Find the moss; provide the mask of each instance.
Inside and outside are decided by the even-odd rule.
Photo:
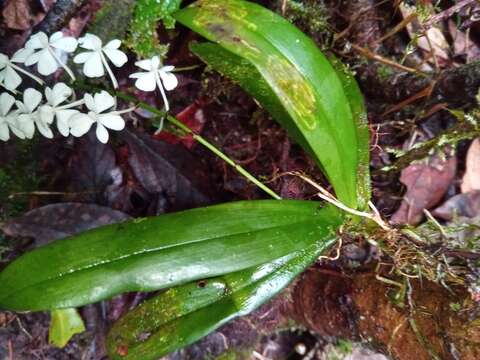
[[[168,45],[160,44],[157,33],[158,22],[162,21],[166,29],[173,29],[175,22],[171,14],[179,9],[181,0],[140,0],[136,2],[134,14],[130,27],[127,40],[127,44],[139,57],[150,57],[157,55],[164,57],[168,50]]]
[[[122,39],[125,37],[127,31],[133,15],[133,11],[136,1],[134,0],[104,0],[102,7],[96,14],[95,19],[89,27],[89,32],[93,33],[100,37],[105,43],[115,38]]]
[[[329,39],[332,35],[328,29],[328,21],[329,17],[323,0],[286,0],[285,13],[281,15],[317,40],[321,39],[324,40],[326,35]],[[278,8],[279,12],[283,12],[281,8]]]
[[[34,158],[35,141],[27,141],[25,142],[17,141],[17,157],[11,161],[0,169],[0,221],[19,215],[26,211],[28,203],[28,199],[22,196],[10,197],[10,195],[15,193],[32,191],[37,190],[40,180],[36,173],[36,168],[37,162]]]

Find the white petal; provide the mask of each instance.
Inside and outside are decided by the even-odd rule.
[[[86,62],[94,53],[95,52],[83,52],[81,53],[80,53],[73,58],[74,63],[78,64],[82,64]]]
[[[93,34],[89,33],[88,33],[83,37],[78,40],[80,41],[78,41],[81,47],[90,50],[99,51],[102,47],[102,43],[101,39],[97,36]]]
[[[21,139],[25,139],[25,135],[20,129],[18,121],[16,115],[15,117],[11,116],[7,121],[10,129],[17,137]]]
[[[0,69],[4,68],[9,62],[9,59],[5,54],[1,54],[0,52]]]
[[[88,132],[94,122],[94,120],[90,118],[87,114],[78,113],[78,114],[72,116],[69,120],[70,132],[73,136],[78,137],[82,136]]]
[[[84,99],[86,106],[90,111],[97,112],[97,111],[94,99],[92,95],[87,93],[84,95]]]
[[[118,49],[121,45],[121,40],[117,39],[113,39],[115,40],[112,40],[105,45],[103,49]]]
[[[129,76],[132,78],[137,78],[136,83],[135,81],[135,86],[139,89],[147,92],[154,91],[156,87],[156,82],[154,73],[150,72],[146,72],[144,73],[136,73]]]
[[[8,141],[10,137],[9,130],[8,126],[6,122],[0,122],[0,140],[7,141]]]
[[[42,54],[42,51],[38,51],[38,52],[31,53],[31,55],[27,57],[24,63],[26,66],[30,66],[35,64],[39,61]]]
[[[161,61],[159,57],[157,56],[155,56],[151,58],[151,62],[152,70],[157,69],[160,67],[161,63]]]
[[[168,72],[172,72],[175,68],[175,66],[169,65],[165,65],[167,66],[163,66],[160,70],[161,71]]]
[[[39,49],[43,48],[47,43],[48,45],[48,39],[47,35],[43,32],[38,32],[30,37],[30,39],[26,42],[25,47],[28,48],[35,49]]]
[[[33,49],[21,48],[23,49],[19,49],[12,57],[11,60],[12,62],[21,63],[25,63],[25,62],[29,56],[31,56],[34,51]]]
[[[0,116],[5,117],[10,111],[12,107],[15,102],[15,98],[11,95],[7,93],[2,93],[0,96]]]
[[[159,71],[159,74],[165,89],[169,91],[174,89],[178,84],[178,80],[175,75],[169,72],[167,72]]]
[[[53,121],[55,115],[55,111],[54,108],[49,105],[43,105],[42,107],[41,105],[38,111],[38,115],[42,122],[46,123],[47,124],[51,124]]]
[[[147,71],[151,71],[152,69],[152,64],[151,60],[142,60],[135,62],[135,64],[138,67]]]
[[[33,138],[33,137],[35,130],[34,122],[32,116],[29,114],[22,114],[18,116],[17,121],[18,127],[20,131],[24,134],[26,138],[30,139]]]
[[[62,110],[56,111],[57,127],[61,135],[65,136],[66,137],[69,135],[70,131],[70,120],[74,115],[79,114],[79,110],[67,109],[66,110]]]
[[[41,119],[37,119],[35,122],[37,126],[38,131],[45,137],[50,139],[53,138],[53,133],[48,125],[49,124],[44,123]]]
[[[107,92],[103,90],[103,91],[94,95],[95,108],[95,112],[98,114],[114,106],[115,104],[115,100],[113,96],[112,96]]]
[[[51,46],[57,49],[63,50],[64,51],[68,53],[73,53],[76,49],[78,44],[76,39],[72,37],[63,37],[55,41],[51,42]]]
[[[58,63],[51,53],[47,50],[47,49],[39,51],[41,52],[38,62],[37,67],[39,73],[45,76],[51,75],[52,74],[58,69],[60,65]]]
[[[29,88],[25,90],[23,97],[23,103],[29,113],[33,113],[40,103],[42,99],[42,94],[38,91],[37,90],[32,88]]]
[[[107,143],[109,139],[109,135],[107,130],[106,129],[101,123],[97,123],[96,134],[97,137],[99,141],[105,144]]]
[[[113,114],[101,114],[103,115],[99,115],[98,120],[101,124],[110,129],[119,131],[124,129],[125,127],[125,122],[123,118],[119,115]]]
[[[105,54],[116,67],[122,67],[128,60],[126,54],[119,50],[113,49],[104,49]]]
[[[63,33],[60,31],[58,31],[54,33],[50,36],[49,41],[50,45],[51,44],[56,41],[64,37]]]
[[[7,66],[4,70],[4,80],[3,80],[5,88],[9,90],[14,90],[21,84],[22,80],[22,79],[18,74],[11,66]]]
[[[103,65],[101,59],[100,54],[98,53],[92,53],[92,54],[88,60],[84,63],[83,70],[84,74],[88,77],[92,78],[101,77],[105,74]]]
[[[51,92],[51,99],[47,98],[48,101],[51,105],[55,107],[62,103],[72,95],[73,91],[73,90],[64,83],[57,83],[53,88]]]

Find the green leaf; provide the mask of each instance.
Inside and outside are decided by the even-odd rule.
[[[196,341],[235,317],[247,314],[274,296],[293,280],[297,275],[316,259],[330,241],[329,237],[301,251],[288,255],[273,262],[220,277],[213,278],[170,289],[147,301],[126,315],[113,326],[107,339],[107,346],[111,359],[155,359]]]
[[[97,228],[67,239],[56,242],[27,253],[13,262],[0,273],[0,282],[2,289],[0,296],[0,308],[15,310],[40,310],[75,307],[109,298],[120,293],[131,291],[150,291],[166,288],[202,278],[221,275],[265,263],[310,246],[317,241],[333,235],[342,222],[342,214],[338,209],[329,206],[320,208],[318,203],[310,201],[285,201],[268,200],[239,202],[196,209]]]
[[[178,10],[182,0],[138,0],[135,7],[133,19],[130,26],[129,36],[127,40],[127,44],[139,57],[151,57],[155,55],[164,56],[168,49],[168,45],[163,45],[158,42],[157,29],[159,21],[163,22],[164,26],[168,29],[174,28],[175,21],[171,14]]]
[[[341,79],[328,60],[308,37],[282,17],[256,4],[241,0],[200,0],[173,15],[179,22],[245,60],[255,67],[260,76],[275,95],[289,117],[276,116],[276,118],[306,150],[314,155],[332,184],[339,199],[347,205],[354,208],[358,207],[361,203],[357,198],[357,174],[360,162],[357,147],[365,145],[357,138],[356,123]],[[250,86],[254,87],[254,76]]]
[[[329,58],[339,77],[342,82],[345,93],[349,102],[355,124],[358,143],[357,152],[358,156],[357,179],[357,191],[358,207],[363,210],[368,209],[368,203],[371,198],[370,158],[370,136],[367,112],[365,108],[364,100],[359,87],[351,71],[340,61],[331,54]]]
[[[85,332],[85,327],[82,319],[75,308],[69,308],[67,309],[59,309],[51,311],[51,321],[49,331],[49,342],[55,346],[61,348],[63,348],[75,334]]]

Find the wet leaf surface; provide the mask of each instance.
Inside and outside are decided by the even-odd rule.
[[[30,237],[36,240],[35,246],[40,246],[55,240],[61,239],[81,232],[101,226],[120,222],[129,218],[127,214],[108,208],[93,204],[71,203],[60,203],[48,205],[32,210],[21,216],[5,223],[0,229],[7,235],[14,237]]]
[[[391,222],[398,224],[404,224],[417,225],[423,218],[423,209],[430,209],[440,201],[447,191],[455,176],[456,172],[457,161],[455,157],[450,157],[444,161],[439,155],[435,155],[425,163],[413,164],[402,170],[400,181],[407,187],[407,191],[399,208],[392,217]]]

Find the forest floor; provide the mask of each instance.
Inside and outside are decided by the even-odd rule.
[[[383,237],[375,239],[347,238],[325,259],[316,263],[284,294],[249,317],[239,319],[184,350],[171,354],[168,359],[196,359],[219,358],[234,347],[251,359],[480,359],[480,138],[479,126],[465,125],[465,118],[480,122],[480,5],[477,1],[259,0],[257,2],[284,16],[314,39],[320,49],[338,56],[354,73],[363,93],[368,110],[373,202],[383,217],[396,226],[406,226],[429,243]],[[25,251],[59,238],[131,217],[144,217],[227,201],[265,198],[266,194],[192,139],[156,131],[146,112],[137,111],[127,118],[127,130],[105,145],[98,142],[93,133],[79,139],[57,137],[0,143],[0,250],[0,268]],[[160,24],[156,32],[161,42],[170,42],[167,64],[194,69],[178,73],[179,87],[169,94],[171,113],[211,142],[286,199],[313,199],[316,190],[297,177],[277,175],[301,170],[327,188],[328,184],[314,163],[272,118],[242,89],[204,65],[188,51],[188,44],[199,37],[182,27],[167,31]],[[113,322],[144,299],[143,294],[128,294],[80,309],[88,331],[75,336],[63,350],[48,344],[49,313],[0,313],[0,359],[105,359],[105,335]],[[44,23],[44,17],[56,4],[52,0],[0,0],[0,53],[13,54],[36,28],[48,25],[77,37],[94,24],[98,14],[110,4],[108,0],[71,1],[81,5],[54,25]],[[137,94],[144,101],[161,108],[162,98]],[[285,327],[285,319],[296,320],[296,328]],[[120,80],[120,89],[128,89],[127,80]]]

